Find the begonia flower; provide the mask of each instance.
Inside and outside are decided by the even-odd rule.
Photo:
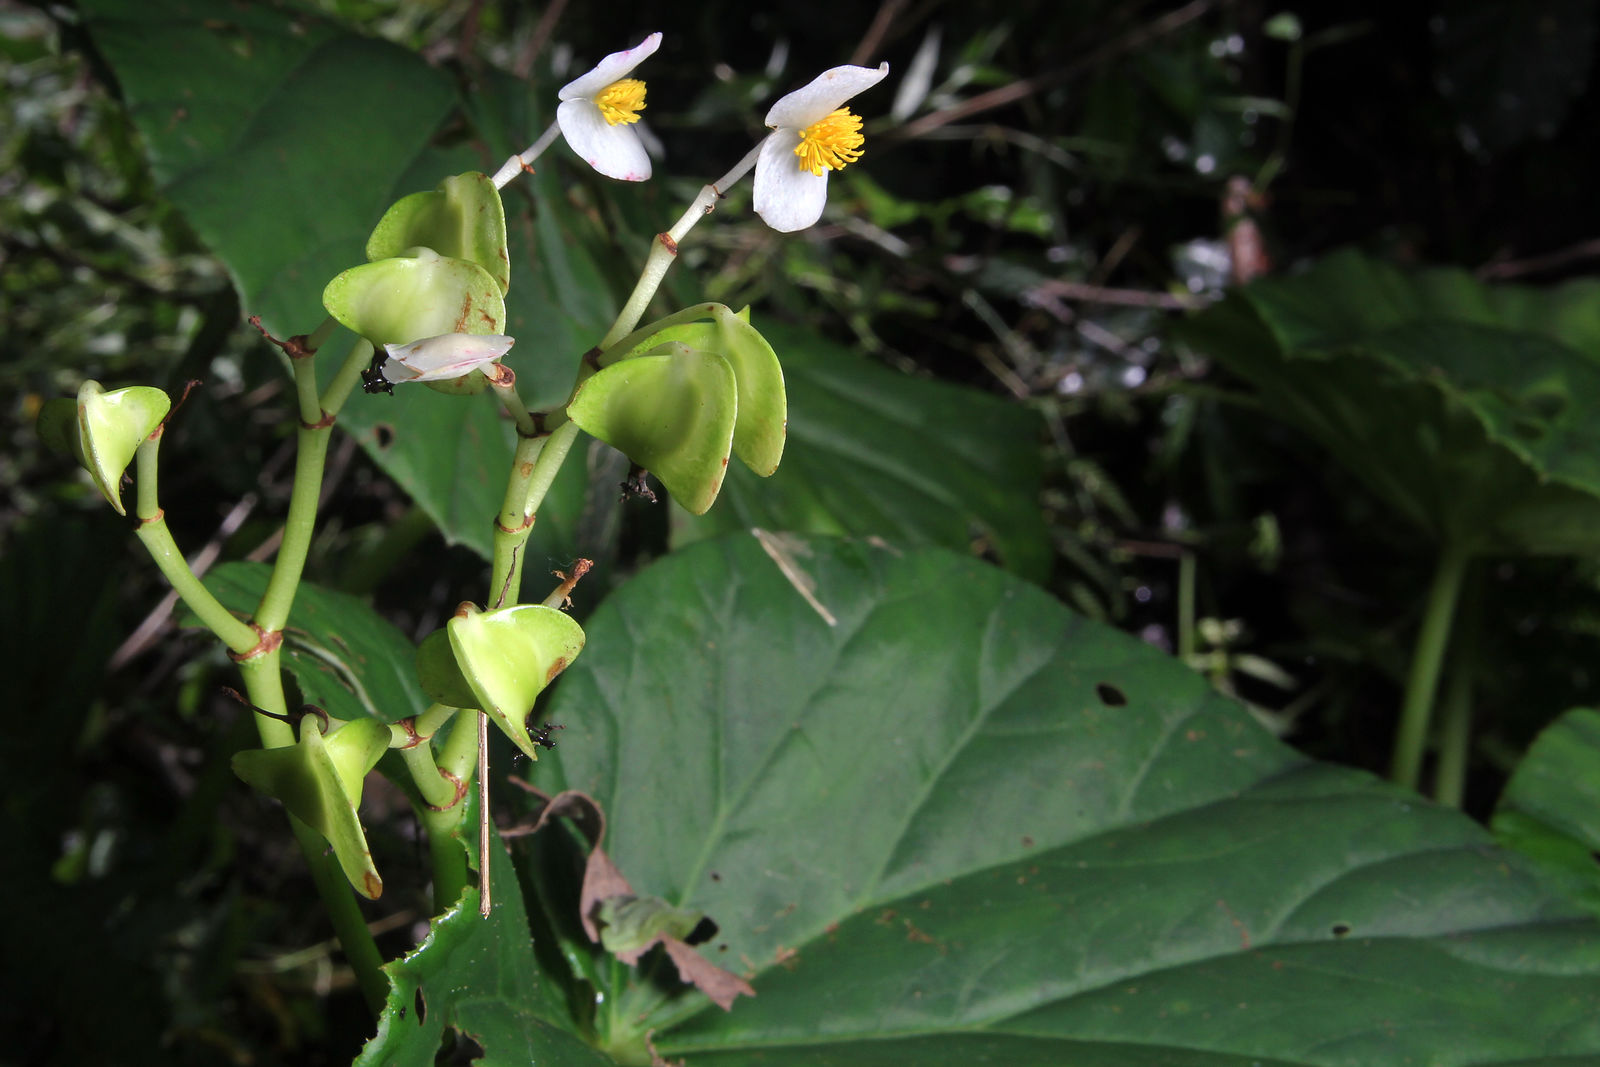
[[[805,86],[779,99],[768,112],[764,123],[774,131],[762,142],[755,167],[754,208],[769,226],[783,233],[811,227],[820,217],[826,200],[828,172],[839,170],[862,157],[862,120],[843,106],[851,98],[881,81],[889,73],[887,62],[875,68],[846,65],[827,70]]]
[[[588,72],[560,89],[556,120],[569,146],[599,173],[618,180],[643,181],[651,176],[651,162],[637,133],[632,127],[645,107],[646,86],[642,80],[626,77],[632,70],[660,47],[662,35],[654,32],[632,49],[610,54]]]
[[[463,377],[475,370],[483,370],[491,379],[495,376],[488,366],[503,357],[514,344],[514,339],[504,335],[472,335],[453,333],[423,339],[405,344],[388,344],[384,346],[388,357],[381,366],[382,377],[391,384],[449,380]]]

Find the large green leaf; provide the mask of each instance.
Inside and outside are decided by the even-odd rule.
[[[304,582],[298,589],[285,632],[284,664],[294,676],[306,701],[319,705],[332,717],[348,720],[373,717],[391,723],[423,711],[430,703],[421,688],[414,667],[416,647],[361,599]],[[244,615],[254,611],[264,593],[271,570],[266,564],[236,562],[220,565],[205,576],[206,587],[229,609]]]
[[[446,72],[395,46],[351,34],[317,15],[274,5],[232,5],[222,12],[205,0],[88,0],[80,6],[94,43],[114,73],[145,144],[160,187],[232,273],[244,307],[280,337],[308,331],[322,320],[321,290],[337,273],[362,263],[369,233],[391,203],[406,194],[432,189],[448,175],[493,167],[536,135],[549,119],[529,106],[533,89],[508,77],[485,72],[481,97],[464,102]],[[392,396],[353,396],[338,420],[438,523],[446,536],[487,555],[510,463],[515,434],[490,396],[452,397],[424,389],[400,389]],[[520,180],[506,193],[512,274],[506,330],[520,341],[509,358],[524,399],[535,408],[554,407],[565,398],[580,356],[609,325],[613,299],[583,247],[564,234],[546,180]],[[571,558],[572,525],[581,503],[581,471],[558,482],[557,496],[535,533],[535,550],[555,558]],[[483,141],[441,147],[439,133],[469,109]],[[350,343],[341,337],[317,358],[325,382]]]
[[[1595,914],[1600,915],[1600,712],[1590,709],[1572,709],[1540,734],[1518,765],[1502,795],[1492,822],[1500,840],[1534,858]]]
[[[1594,551],[1600,544],[1600,361],[1600,286],[1586,283],[1551,291],[1487,287],[1456,270],[1407,274],[1352,253],[1340,253],[1297,277],[1257,282],[1186,324],[1182,335],[1257,387],[1270,411],[1304,430],[1427,536],[1482,552],[1559,553]]]
[[[609,812],[608,851],[637,891],[705,911],[722,926],[706,955],[752,978],[757,996],[724,1013],[658,977],[600,990],[598,1027],[606,1047],[637,1057],[647,1027],[661,1055],[690,1063],[859,1064],[1324,1065],[1574,1063],[1600,1058],[1600,930],[1473,822],[1360,772],[1310,762],[1268,736],[1242,708],[1148,645],[1072,614],[1021,580],[954,554],[760,536],[701,543],[654,566],[608,600],[589,622],[590,652],[563,678],[548,716],[566,725],[557,751],[530,773],[542,789],[582,788]]]
[[[700,519],[676,516],[685,539],[752,526],[809,533],[880,536],[902,545],[992,550],[1006,566],[1037,581],[1047,578],[1053,553],[1039,506],[1042,475],[1039,422],[1029,411],[966,388],[910,378],[871,363],[802,330],[761,322],[759,327],[782,361],[788,397],[788,438],[781,467],[767,480],[735,467],[729,470],[718,505]]]
[[[447,1025],[474,1039],[486,1053],[473,1061],[486,1067],[538,1064],[542,1067],[587,1067],[611,1062],[572,1033],[560,992],[540,969],[530,939],[518,879],[498,839],[491,850],[491,885],[493,905],[488,920],[480,918],[478,891],[470,888],[453,907],[431,921],[427,938],[407,956],[384,966],[392,985],[377,1033],[355,1061],[356,1067],[432,1067]]]

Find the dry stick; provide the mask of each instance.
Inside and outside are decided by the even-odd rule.
[[[1138,224],[1127,228],[1117,239],[1097,266],[1092,278],[1092,284],[1099,285],[1104,283],[1113,273],[1131,251],[1142,234],[1142,229]]]
[[[887,135],[908,139],[915,138],[941,126],[1018,101],[1041,90],[1065,81],[1109,59],[1133,50],[1198,18],[1213,6],[1215,0],[1192,0],[1192,2],[1107,44],[1081,60],[1053,72],[1022,79],[978,95],[950,108],[924,116]]]
[[[849,63],[855,65],[864,65],[877,51],[894,20],[906,6],[907,0],[884,0],[864,36],[849,59]]]
[[[478,715],[478,777],[480,814],[479,823],[480,893],[480,916],[485,919],[489,918],[491,907],[490,871],[490,835],[488,765],[488,720],[486,712],[480,711]]]
[[[1053,279],[1040,282],[1029,290],[1029,296],[1051,296],[1088,303],[1153,308],[1176,311],[1189,310],[1203,306],[1205,302],[1197,298],[1156,291],[1106,287],[1084,283]]]
[[[519,79],[525,79],[530,76],[534,63],[552,34],[555,26],[566,6],[568,0],[554,0],[545,9],[530,38],[523,50],[519,52],[513,65],[513,70]]]
[[[1600,256],[1600,239],[1590,239],[1557,251],[1523,259],[1492,262],[1481,267],[1475,273],[1480,280],[1491,280],[1511,278],[1564,266],[1573,261]]]

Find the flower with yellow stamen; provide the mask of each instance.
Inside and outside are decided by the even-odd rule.
[[[641,181],[651,177],[651,163],[633,126],[640,120],[639,112],[645,108],[646,85],[644,81],[626,76],[660,47],[661,33],[653,33],[632,49],[607,55],[595,68],[561,88],[556,120],[569,146],[601,174],[620,180]]]
[[[594,101],[608,125],[631,124],[639,121],[639,112],[645,108],[646,85],[642,80],[627,78],[612,83],[598,94]]]
[[[773,229],[786,232],[807,228],[819,219],[826,200],[827,175],[863,157],[862,119],[841,105],[885,78],[888,72],[887,62],[877,68],[842,65],[827,71],[802,88],[778,100],[766,115],[766,125],[774,129],[761,146],[755,167],[754,208]]]

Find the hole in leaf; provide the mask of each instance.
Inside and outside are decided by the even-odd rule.
[[[687,944],[692,946],[711,941],[717,934],[720,928],[710,917],[702,917],[696,925],[683,940]]]
[[[1098,683],[1095,688],[1097,695],[1104,705],[1111,707],[1121,707],[1127,705],[1127,698],[1123,691],[1116,687],[1107,683]]]
[[[1349,924],[1340,922],[1333,925],[1331,929],[1332,935],[1337,938],[1342,938],[1348,936],[1351,932],[1352,928]]]
[[[385,450],[392,446],[395,438],[395,431],[392,425],[387,423],[376,423],[373,428],[375,442],[380,450]]]
[[[712,881],[717,882],[721,882],[721,877],[718,872],[712,871],[714,872],[710,872],[710,877]]]
[[[423,1024],[425,1020],[426,1010],[426,1006],[421,987],[416,989],[414,997],[414,1006],[419,1025]]]

